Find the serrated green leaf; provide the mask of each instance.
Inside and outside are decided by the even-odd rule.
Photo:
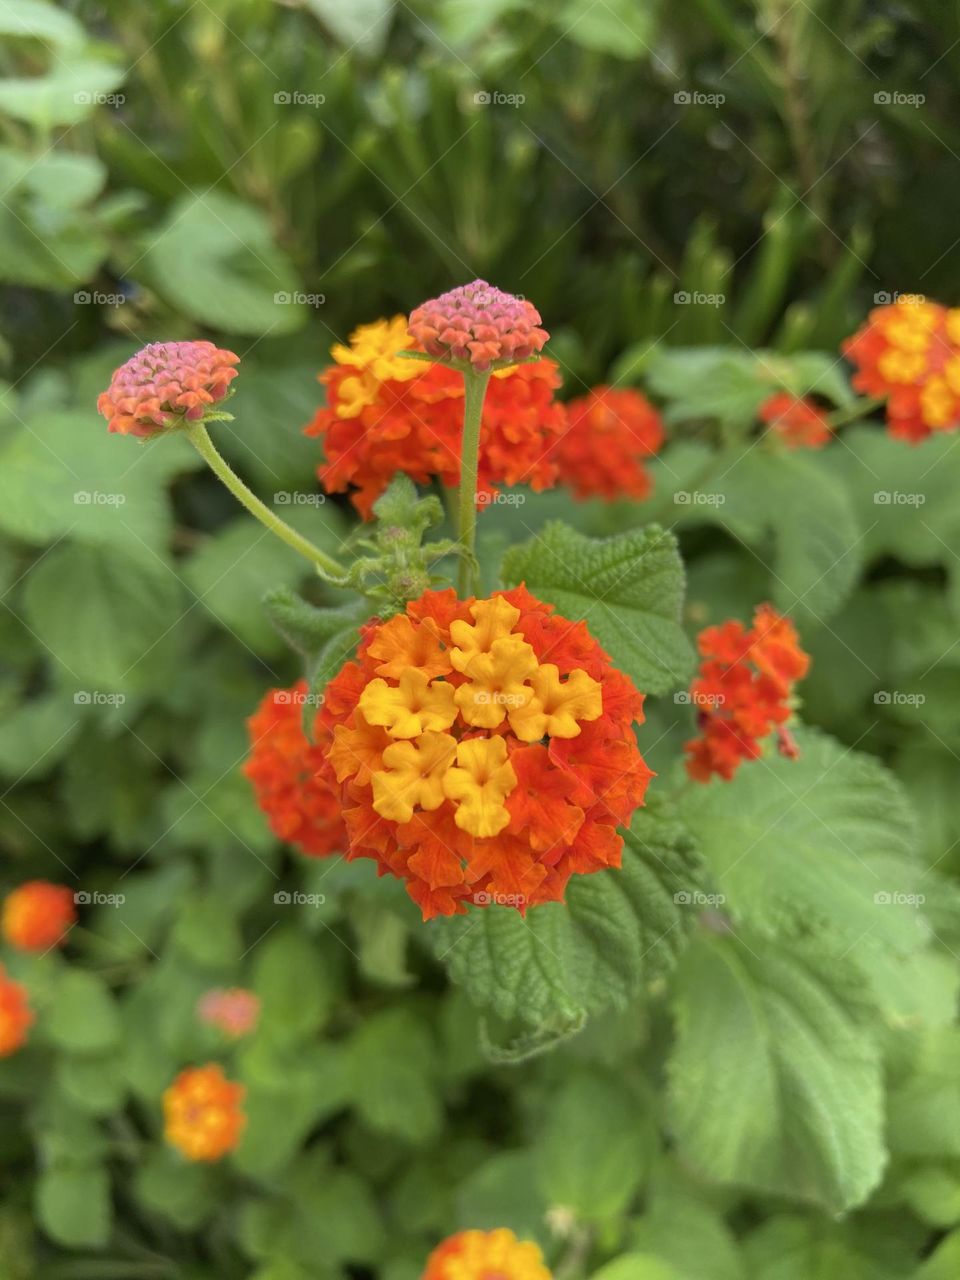
[[[639,810],[624,837],[623,867],[570,879],[564,904],[548,904],[531,909],[525,918],[510,908],[478,907],[466,916],[432,922],[435,951],[455,982],[463,985],[475,1004],[502,1018],[560,1035],[581,1025],[585,1017],[608,1008],[622,1008],[650,981],[670,968],[684,944],[686,929],[693,916],[677,897],[697,890],[702,872],[693,843],[682,827],[652,810]]]
[[[851,981],[838,961],[825,961],[781,943],[775,947],[758,936],[740,931],[738,936],[703,936],[686,952],[675,979],[677,1038],[669,1063],[669,1118],[681,1158],[694,1170],[716,1182],[809,1201],[835,1214],[862,1203],[880,1180],[884,1165],[882,1076],[877,1048],[836,988]]]
[[[903,955],[923,944],[927,935],[918,925],[919,868],[915,864],[915,820],[907,800],[891,774],[873,758],[849,750],[827,736],[811,730],[798,730],[799,760],[773,756],[745,764],[731,782],[718,781],[688,789],[681,813],[696,839],[733,919],[763,931],[825,929],[841,950],[860,948],[856,957],[873,947],[891,947]]]
[[[691,648],[680,624],[685,577],[674,537],[656,525],[601,540],[587,537],[559,522],[550,522],[530,541],[508,550],[501,569],[505,583],[510,586],[523,582],[536,597],[555,605],[559,613],[572,620],[584,620],[595,637],[643,692],[664,693],[685,682],[693,662]]]

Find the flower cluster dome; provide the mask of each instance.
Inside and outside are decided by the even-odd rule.
[[[704,629],[697,640],[702,660],[699,674],[690,687],[690,698],[697,710],[700,735],[686,744],[688,774],[697,781],[708,781],[714,773],[729,781],[744,760],[756,759],[761,753],[761,742],[776,726],[781,726],[781,747],[785,754],[793,754],[791,741],[782,728],[793,713],[792,698],[795,683],[806,675],[811,659],[800,647],[797,633],[791,622],[766,603],[755,610],[752,628],[746,628],[737,619]]]
[[[108,420],[108,429],[113,432],[147,438],[184,423],[202,420],[227,395],[230,383],[238,374],[239,356],[206,340],[149,343],[115,371],[108,389],[98,397],[97,411]]]
[[[421,1280],[551,1280],[551,1274],[545,1264],[540,1248],[534,1242],[518,1240],[510,1229],[500,1228],[491,1231],[469,1230],[451,1236],[434,1250],[429,1258]]]
[[[477,279],[469,284],[455,288],[418,306],[410,315],[408,331],[424,352],[436,358],[470,363],[476,371],[486,371],[495,365],[528,359],[541,351],[549,336],[541,327],[541,315],[531,303]]]
[[[366,626],[358,653],[329,684],[315,723],[319,746],[325,742],[328,777],[341,796],[351,858],[371,857],[382,871],[402,878],[426,917],[463,911],[467,902],[526,907],[562,898],[569,876],[619,865],[623,839],[616,833],[642,802],[651,775],[637,747],[632,723],[643,720],[643,699],[626,676],[616,670],[583,623],[567,621],[521,587],[483,599],[459,600],[453,590],[428,592],[393,618]]]

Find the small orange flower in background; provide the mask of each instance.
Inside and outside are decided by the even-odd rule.
[[[256,1028],[260,1011],[260,1001],[256,994],[244,988],[212,989],[202,996],[197,1006],[198,1017],[205,1023],[216,1028],[232,1039],[237,1039],[251,1033]]]
[[[645,499],[652,491],[652,483],[643,461],[657,452],[664,440],[662,420],[653,405],[637,390],[598,386],[584,396],[567,403],[567,427],[550,452],[550,459],[558,465],[560,482],[569,485],[577,498],[601,497],[607,499],[624,498]]]
[[[233,367],[240,359],[232,352],[218,348],[210,341],[150,343],[114,372],[109,388],[98,397],[97,410],[108,422],[108,431],[148,438],[170,428],[200,420],[227,395],[230,383],[239,371]]]
[[[370,518],[372,505],[398,471],[425,485],[435,478],[449,488],[459,483],[464,394],[462,375],[440,364],[433,365],[397,354],[416,349],[403,316],[358,327],[347,346],[335,345],[331,351],[335,364],[319,376],[326,389],[327,402],[306,428],[306,434],[322,438],[326,461],[317,472],[327,492],[351,492],[352,501],[364,518]],[[565,411],[553,397],[561,381],[556,363],[547,359],[496,370],[488,385],[480,440],[478,502],[487,501],[497,485],[525,483],[539,491],[556,483],[558,468],[546,453],[564,427]]]
[[[307,682],[301,681],[290,689],[268,691],[248,724],[252,752],[243,770],[253,785],[258,804],[265,814],[275,835],[311,856],[322,857],[346,848],[346,834],[341,816],[339,789],[331,786],[325,759],[325,750],[309,741],[303,729],[303,704],[308,695]]]
[[[77,919],[73,889],[41,880],[24,883],[10,893],[3,903],[1,927],[5,941],[22,950],[44,951],[62,942]]]
[[[163,1094],[166,1140],[192,1161],[215,1161],[236,1148],[246,1123],[241,1104],[246,1092],[244,1086],[227,1080],[218,1064],[208,1064],[203,1067],[185,1069]]]
[[[917,444],[935,431],[955,429],[960,423],[960,309],[949,309],[916,296],[902,296],[894,303],[873,309],[864,325],[841,346],[844,354],[857,368],[852,385],[864,394],[886,398],[888,423],[891,435]]]
[[[11,1056],[26,1043],[28,1029],[35,1019],[29,1007],[26,990],[24,986],[8,978],[2,966],[0,966],[0,1058]]]
[[[787,393],[777,393],[766,400],[759,408],[758,415],[772,434],[780,438],[788,449],[811,448],[821,448],[831,440],[832,432],[828,417],[813,401],[806,397],[797,397]]]
[[[327,742],[327,778],[340,794],[349,841],[348,858],[370,857],[382,873],[401,877],[426,918],[463,912],[466,902],[526,907],[561,899],[570,876],[620,865],[622,839],[617,832],[642,802],[651,775],[637,747],[632,724],[643,720],[643,697],[613,665],[582,622],[567,621],[521,587],[483,599],[458,600],[454,590],[429,591],[389,621],[366,626],[357,656],[329,684],[316,723],[318,739]]]
[[[541,316],[530,302],[519,298],[478,279],[469,284],[455,288],[415,308],[409,319],[409,333],[424,352],[438,359],[468,362],[478,371],[484,372],[495,365],[528,359],[541,351],[549,336],[540,326]]]
[[[761,741],[778,725],[778,745],[783,755],[796,759],[797,748],[784,724],[792,714],[793,685],[809,671],[810,658],[800,647],[797,633],[791,622],[766,603],[756,608],[752,627],[748,629],[735,619],[706,629],[699,635],[698,646],[703,659],[699,675],[691,685],[690,699],[697,709],[700,735],[685,744],[689,777],[706,783],[714,773],[729,781],[744,760],[755,759],[761,754]]]
[[[518,1240],[510,1229],[502,1228],[491,1231],[468,1230],[450,1237],[435,1249],[429,1257],[421,1280],[550,1280],[551,1274],[546,1265],[540,1248],[534,1242]]]

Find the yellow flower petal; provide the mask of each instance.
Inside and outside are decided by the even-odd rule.
[[[573,671],[565,681],[560,681],[558,668],[552,664],[542,664],[530,678],[534,696],[527,704],[514,710],[508,710],[510,725],[517,737],[523,742],[534,742],[545,736],[564,738],[577,737],[580,732],[580,721],[596,720],[602,714],[602,693],[600,684],[581,669]]]
[[[477,837],[497,836],[509,823],[511,817],[503,802],[517,784],[516,775],[507,758],[507,745],[502,737],[472,739],[458,744],[456,753],[457,765],[448,769],[443,780],[443,793],[457,804],[455,819],[456,825]]]
[[[473,625],[461,619],[453,621],[450,626],[450,636],[455,646],[450,653],[451,664],[459,671],[465,671],[471,659],[478,655],[489,653],[495,640],[509,636],[520,615],[520,611],[500,595],[487,600],[479,600],[469,607],[475,621]]]
[[[533,696],[533,690],[524,683],[538,668],[537,658],[531,646],[517,634],[494,640],[490,652],[474,654],[466,664],[464,672],[471,681],[459,687],[454,697],[464,721],[472,727],[494,728],[501,723],[508,711],[525,706]]]
[[[445,798],[443,779],[453,762],[457,746],[456,740],[448,734],[427,731],[415,742],[406,741],[393,743],[384,750],[382,760],[385,769],[372,775],[373,807],[382,817],[399,822],[410,821],[415,805],[426,810],[436,810]]]
[[[398,685],[392,685],[380,677],[370,681],[361,694],[358,705],[367,724],[384,726],[392,738],[414,738],[426,731],[441,731],[450,728],[457,715],[453,687],[448,683],[440,681],[429,681],[422,671],[412,668],[403,672]]]

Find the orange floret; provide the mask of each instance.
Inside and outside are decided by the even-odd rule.
[[[220,1066],[208,1063],[205,1067],[187,1069],[180,1073],[163,1095],[166,1140],[191,1161],[214,1162],[236,1148],[246,1123],[242,1102],[246,1092],[244,1086],[227,1080]]]
[[[23,883],[8,895],[3,904],[2,915],[2,933],[7,942],[21,950],[44,951],[63,942],[77,918],[73,889],[41,880]]]

